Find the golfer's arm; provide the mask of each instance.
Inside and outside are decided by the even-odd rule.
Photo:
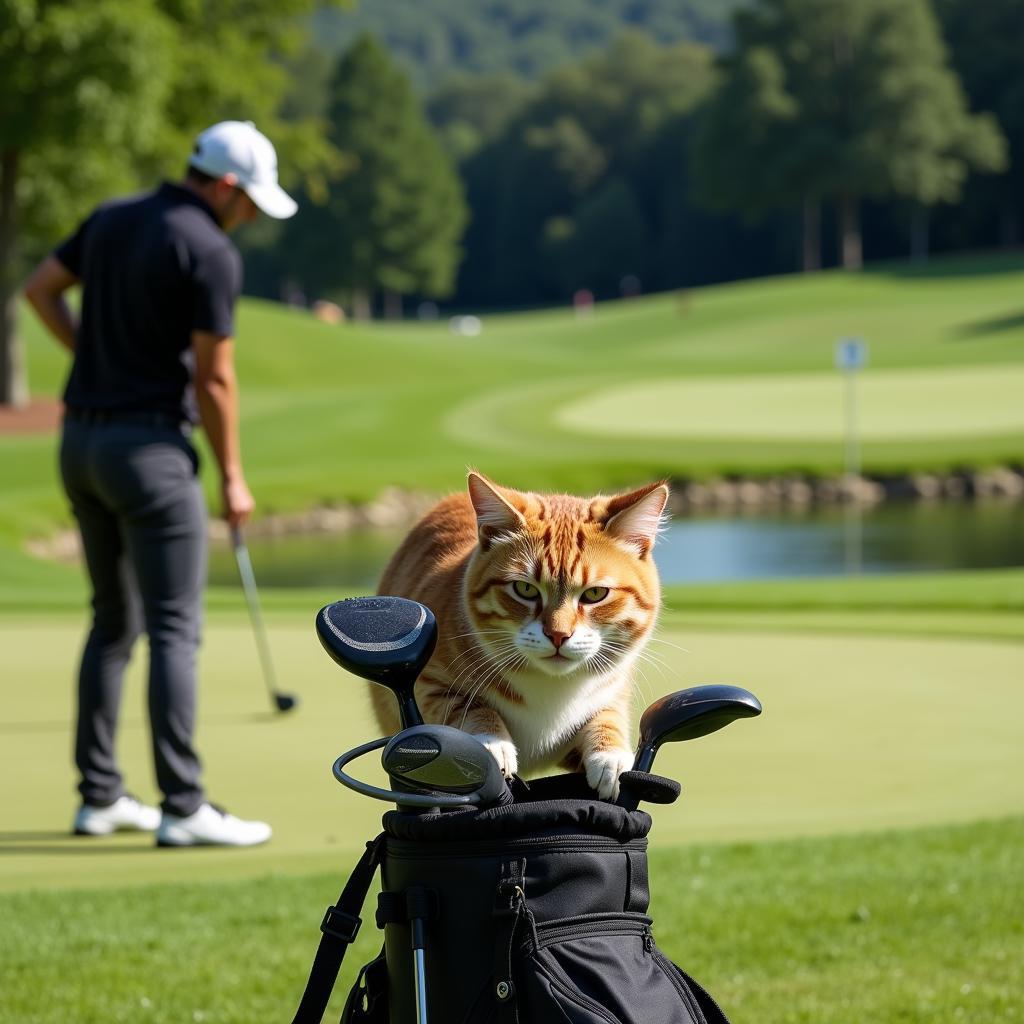
[[[194,386],[203,427],[225,483],[243,478],[238,427],[238,405],[237,382],[234,365],[234,347],[232,338],[207,332],[193,331],[191,339],[195,360]]]
[[[44,259],[35,269],[26,282],[23,290],[27,300],[52,335],[69,351],[74,352],[76,345],[77,324],[64,295],[67,290],[78,282],[78,278],[52,255]]]

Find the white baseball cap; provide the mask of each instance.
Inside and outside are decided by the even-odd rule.
[[[208,128],[198,135],[190,161],[191,166],[217,179],[229,174],[235,175],[237,187],[244,191],[258,208],[271,217],[278,219],[287,219],[294,215],[298,205],[278,184],[277,161],[276,151],[269,139],[256,129],[252,121],[223,121]]]

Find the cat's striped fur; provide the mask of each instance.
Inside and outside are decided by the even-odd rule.
[[[481,737],[506,773],[532,774],[554,766],[585,770],[591,786],[606,798],[617,795],[619,774],[632,766],[629,724],[634,662],[653,627],[659,606],[659,582],[651,553],[668,495],[667,485],[658,482],[624,495],[591,498],[524,493],[498,486],[475,472],[469,474],[468,491],[443,498],[411,531],[384,572],[378,592],[416,599],[431,608],[440,624],[437,650],[416,685],[416,698],[426,721],[455,725]],[[370,687],[378,721],[388,734],[400,728],[394,698],[379,687]]]

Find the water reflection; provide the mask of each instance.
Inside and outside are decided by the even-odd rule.
[[[712,517],[708,515],[675,518],[654,549],[662,578],[666,583],[837,575],[845,572],[844,510],[832,508]],[[1024,565],[1024,505],[993,502],[891,504],[864,511],[862,527],[862,572],[871,573],[983,568]],[[249,537],[249,546],[260,587],[336,586],[371,592],[386,562],[406,531],[382,530],[346,534],[272,538]],[[238,580],[231,552],[225,545],[211,551],[211,582],[232,585]]]

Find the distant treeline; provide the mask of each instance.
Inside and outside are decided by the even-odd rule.
[[[455,2],[431,4],[435,31],[421,30],[422,5],[394,1],[356,17],[363,27],[390,10],[396,20],[376,37],[363,34],[336,59],[328,54],[337,37],[323,34],[293,66],[290,103],[298,113],[326,118],[328,138],[342,155],[338,171],[306,195],[305,213],[291,225],[249,240],[249,289],[270,296],[332,297],[360,309],[399,309],[398,296],[438,299],[456,308],[492,308],[567,301],[581,289],[598,298],[839,264],[855,268],[863,259],[926,258],[930,252],[1018,244],[1024,181],[1024,21],[1014,0],[769,0],[741,3],[559,5],[555,15],[532,3],[482,3],[461,30],[454,19],[466,6]],[[535,77],[513,52],[545,26],[564,28],[577,6],[615,15],[620,30],[598,48]],[[422,59],[420,90],[402,68],[418,51]],[[506,32],[486,40],[479,27],[505,16]],[[346,25],[346,14],[333,11],[318,27]],[[440,79],[434,61],[443,51],[451,73]],[[713,43],[665,40],[702,34]],[[656,28],[622,30],[631,20]],[[467,75],[464,67],[496,70]]]
[[[347,9],[323,9],[313,18],[315,45],[336,57],[364,33],[374,35],[395,58],[421,92],[433,90],[455,71],[475,75],[507,74],[531,81],[551,70],[607,46],[623,29],[636,28],[662,44],[693,40],[720,50],[731,39],[731,13],[751,0],[508,0],[364,0]]]

